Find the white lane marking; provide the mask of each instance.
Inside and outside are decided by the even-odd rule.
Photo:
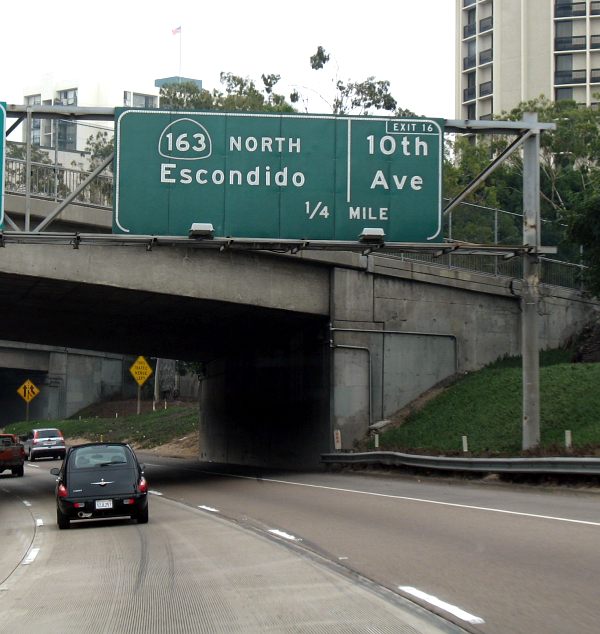
[[[312,488],[349,493],[416,502],[458,508],[492,512],[504,514],[571,523],[594,526],[600,527],[600,522],[589,521],[521,512],[495,508],[446,502],[403,496],[348,489],[311,484],[272,479],[263,477],[260,482],[268,482]],[[233,474],[204,471],[204,473],[242,479],[252,480],[256,480],[256,477]]]
[[[219,513],[219,510],[215,508],[203,505],[199,505],[198,508],[201,509],[205,510],[209,512],[215,513]]]
[[[22,565],[28,565],[32,563],[36,558],[40,550],[40,548],[32,548],[28,553],[25,558],[22,562]]]
[[[23,504],[28,507],[31,507],[32,506],[30,502],[26,500],[22,500]]]
[[[441,609],[471,624],[482,624],[486,622],[483,619],[467,612],[456,606],[446,602],[434,596],[410,586],[399,586],[399,589]]]
[[[43,519],[39,518],[37,518],[36,521],[36,526],[40,527],[44,525]]]
[[[298,538],[285,532],[278,529],[270,529],[268,532],[288,540],[293,541],[300,541],[302,540]]]
[[[34,469],[38,469],[41,467],[38,465],[31,464],[27,462],[28,463],[25,463],[27,467],[34,468]]]
[[[163,493],[160,492],[155,490],[149,490],[148,493],[154,495],[159,496],[163,496]]]

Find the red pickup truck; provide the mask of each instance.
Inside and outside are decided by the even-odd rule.
[[[16,435],[9,434],[0,434],[0,473],[6,470],[10,470],[14,476],[21,477],[24,475],[24,469],[25,453],[23,445],[19,441]]]

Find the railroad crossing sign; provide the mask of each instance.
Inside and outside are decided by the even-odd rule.
[[[131,366],[129,370],[135,380],[140,387],[143,385],[153,372],[151,367],[143,356],[139,356],[136,360]]]
[[[441,176],[443,141],[443,121],[438,119],[401,119],[378,117],[341,117],[330,115],[266,114],[130,109],[115,109],[115,184],[113,233],[187,236],[193,223],[212,224],[216,237],[329,240],[357,240],[364,228],[383,229],[386,241],[423,242],[433,241],[441,231]]]
[[[33,382],[28,379],[17,389],[17,392],[26,403],[28,403],[34,399],[40,392],[40,390]]]
[[[4,174],[5,156],[5,149],[6,141],[5,137],[6,123],[6,103],[0,101],[0,230],[3,230],[4,212],[4,184],[5,178]]]

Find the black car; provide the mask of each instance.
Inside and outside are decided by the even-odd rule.
[[[56,468],[51,469],[50,473],[57,476],[56,494],[57,506],[57,522],[60,529],[69,529],[71,520],[87,520],[104,519],[129,516],[140,524],[148,522],[148,485],[143,473],[143,465],[140,465],[134,452],[126,443],[89,443],[70,447],[60,469]]]

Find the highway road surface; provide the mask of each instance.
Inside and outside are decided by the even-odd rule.
[[[41,461],[26,466],[25,478],[0,477],[0,518],[3,534],[0,555],[0,632],[423,632],[458,631],[525,634],[600,631],[600,495],[590,492],[556,492],[445,480],[350,473],[267,473],[140,454],[152,492],[149,525],[121,521],[74,525],[70,531],[57,531],[53,495],[54,479],[47,471],[59,462]]]

